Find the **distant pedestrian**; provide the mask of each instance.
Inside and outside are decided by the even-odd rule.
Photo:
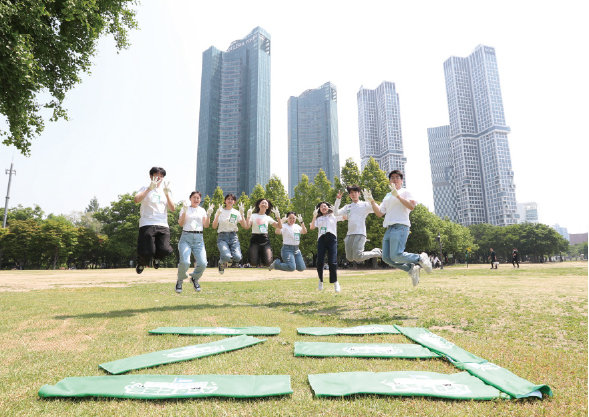
[[[512,257],[512,263],[514,268],[516,268],[516,264],[517,264],[517,268],[519,268],[519,254],[517,248],[513,248]]]
[[[489,257],[491,262],[491,268],[489,269],[498,269],[498,266],[499,262],[497,261],[496,254],[493,248],[490,248],[490,253]]]

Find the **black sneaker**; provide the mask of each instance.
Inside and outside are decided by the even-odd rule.
[[[224,274],[224,272],[225,266],[223,262],[219,261],[218,266],[218,270],[220,274]]]
[[[158,269],[160,265],[160,260],[158,259],[154,259],[153,262],[153,267],[154,269]]]
[[[135,269],[137,274],[141,274],[143,272],[144,268],[144,266],[138,264]]]
[[[181,293],[182,291],[182,281],[180,280],[178,280],[176,284],[176,285],[175,289],[176,293]]]
[[[194,277],[191,277],[190,280],[192,283],[194,287],[195,291],[200,292],[201,290],[200,283],[199,285],[198,280],[195,280]]]

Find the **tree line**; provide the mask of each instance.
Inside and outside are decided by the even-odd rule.
[[[46,215],[38,205],[33,208],[18,206],[9,210],[6,229],[0,229],[0,269],[111,268],[130,267],[135,259],[140,205],[134,202],[134,193],[126,193],[106,207],[100,207],[95,197],[83,212],[74,212],[68,215]],[[553,229],[541,224],[524,224],[502,227],[483,224],[466,227],[441,218],[432,213],[421,203],[410,213],[411,227],[406,251],[417,253],[424,251],[437,255],[451,262],[486,262],[489,248],[493,247],[500,258],[509,259],[513,247],[517,247],[522,258],[537,262],[548,256],[567,252],[569,243]],[[317,202],[327,201],[333,204],[338,192],[353,184],[371,190],[376,201],[381,202],[389,190],[387,175],[372,158],[362,172],[352,159],[348,159],[341,171],[341,178],[335,177],[332,183],[321,170],[311,182],[304,174],[290,199],[278,176],[272,176],[266,186],[256,185],[249,196],[242,192],[237,201],[247,208],[260,198],[266,198],[285,215],[288,210],[302,215],[307,227]],[[380,247],[385,230],[382,226],[383,219],[370,214],[366,219],[367,237],[366,250]],[[172,247],[176,251],[163,262],[164,266],[175,267],[178,262],[177,244],[183,229],[178,224],[179,204],[177,210],[168,214]],[[307,265],[315,265],[317,230],[301,236],[300,248]],[[219,256],[216,230],[207,227],[203,234],[209,266],[216,266]],[[342,267],[346,265],[343,239],[347,231],[347,222],[338,222],[338,261]],[[201,205],[206,209],[211,203],[217,208],[224,200],[223,190],[217,187],[212,196],[205,196]],[[248,263],[247,254],[251,230],[243,230],[240,226],[238,234],[244,256],[243,263]],[[275,257],[279,256],[283,240],[270,229],[270,240]],[[341,207],[351,202],[344,191]],[[385,265],[379,261],[369,260],[367,266]]]

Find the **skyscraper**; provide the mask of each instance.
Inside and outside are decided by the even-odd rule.
[[[250,34],[243,39],[232,42],[225,53],[213,47],[203,52],[197,164],[196,188],[204,194],[212,195],[217,185],[221,187],[224,193],[233,193],[238,196],[243,191],[249,194],[256,184],[266,185],[270,176],[270,35],[260,27],[256,27]]]
[[[312,181],[322,168],[331,181],[336,176],[340,175],[337,111],[337,93],[336,88],[332,83],[328,82],[316,89],[307,90],[297,97],[291,97],[288,101],[288,134],[289,178],[289,194],[294,196],[294,189],[304,173]]]
[[[489,223],[495,225],[507,225],[516,223],[516,212],[515,189],[507,136],[510,130],[505,121],[495,51],[492,47],[480,45],[467,58],[451,57],[444,64],[449,112],[450,126],[428,129],[430,148],[433,186],[439,185],[439,170],[442,166],[451,167],[452,173],[450,180],[454,202],[447,199],[445,193],[434,193],[434,203],[437,214],[442,215],[443,207],[448,207],[455,203],[456,221],[464,225],[480,223]],[[447,140],[439,135],[442,129],[448,129]]]
[[[447,125],[428,129],[429,149],[430,161],[434,199],[434,208],[437,215],[442,218],[448,217],[452,221],[457,222],[457,216],[456,212],[457,204],[454,188],[453,177],[452,155],[450,146],[449,135],[450,129]]]
[[[384,81],[376,89],[371,90],[361,87],[357,95],[358,105],[358,119],[361,165],[361,170],[365,167],[371,156],[375,159],[381,169],[387,173],[396,169],[405,172],[406,157],[404,156],[400,116],[399,99],[395,89],[395,83]]]

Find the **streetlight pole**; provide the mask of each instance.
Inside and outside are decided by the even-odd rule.
[[[16,172],[13,168],[13,162],[11,162],[11,166],[9,170],[7,169],[6,168],[5,173],[9,175],[9,179],[8,183],[6,199],[4,211],[3,222],[3,228],[6,228],[7,219],[8,207],[10,189],[12,176],[14,174],[16,174]]]
[[[439,233],[438,234],[436,237],[436,241],[438,242],[439,246],[439,253],[440,265],[440,269],[444,269],[443,268],[444,263],[443,258],[442,246],[441,237]]]

